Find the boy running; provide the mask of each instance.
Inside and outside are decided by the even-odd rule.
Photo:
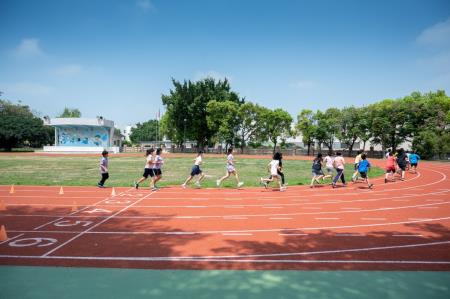
[[[216,181],[217,188],[218,186],[219,188],[223,180],[227,179],[232,174],[234,174],[236,179],[237,185],[238,188],[242,186],[244,183],[245,182],[240,182],[239,179],[238,173],[234,166],[234,162],[233,160],[234,158],[232,154],[233,150],[233,148],[229,148],[227,152],[227,163],[226,167],[227,171],[226,175]]]
[[[396,160],[398,166],[401,171],[401,179],[402,181],[405,180],[405,172],[407,164],[407,156],[402,148],[401,147],[398,151],[397,160],[397,162]]]
[[[368,184],[368,188],[371,189],[373,186],[374,185],[369,182],[368,173],[370,170],[371,166],[369,162],[366,158],[366,154],[362,154],[361,156],[361,160],[359,163],[358,167],[358,171],[362,179]]]
[[[100,163],[100,171],[102,178],[99,182],[98,185],[99,188],[104,188],[104,184],[107,179],[109,178],[108,167],[108,155],[109,155],[108,151],[104,150],[103,149],[102,156]]]
[[[312,169],[312,178],[310,186],[310,188],[314,188],[314,184],[315,182],[319,183],[319,179],[323,179],[324,175],[323,171],[322,170],[322,154],[320,153],[318,153],[316,158],[313,160]]]
[[[200,168],[200,166],[202,163],[203,151],[199,151],[197,156],[194,160],[194,164],[192,167],[191,173],[190,175],[181,186],[182,188],[186,188],[186,185],[195,177],[193,176],[199,175],[199,177],[197,181],[195,182],[195,186],[200,187],[201,187],[200,182],[203,180],[204,176],[205,176]]]
[[[134,185],[135,189],[137,189],[139,188],[139,184],[144,181],[150,176],[150,180],[151,180],[150,184],[150,188],[153,188],[153,181],[154,173],[152,167],[153,169],[153,155],[154,149],[152,148],[146,150],[146,162],[143,175],[137,182],[135,180]]]
[[[345,178],[344,173],[344,167],[345,161],[340,152],[337,152],[333,164],[337,172],[337,173],[334,179],[333,178],[332,187],[335,188],[336,186],[336,184],[339,179],[340,178],[343,184],[343,186],[346,186]]]
[[[270,172],[271,176],[271,178],[270,179],[266,179],[260,178],[260,181],[267,189],[268,183],[275,181],[274,180],[278,181],[279,191],[285,191],[286,187],[283,187],[278,172],[280,169],[279,162],[280,164],[280,155],[282,155],[278,152],[276,152],[273,157],[273,160],[268,164],[268,168]]]
[[[412,173],[416,173],[416,171],[418,164],[419,159],[420,161],[420,157],[417,153],[417,151],[414,151],[414,152],[410,154],[409,159],[411,167],[411,171]]]

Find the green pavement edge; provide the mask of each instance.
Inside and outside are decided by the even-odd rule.
[[[379,299],[394,298],[450,298],[450,272],[392,271],[268,271],[216,270],[212,271],[162,270],[95,268],[52,267],[0,266],[0,298],[159,298],[224,298],[228,299],[241,298],[346,298],[375,298]]]

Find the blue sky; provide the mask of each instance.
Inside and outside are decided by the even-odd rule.
[[[60,0],[48,1],[0,0],[0,90],[4,93],[2,97],[13,102],[20,100],[42,114],[53,117],[67,107],[79,108],[85,117],[103,116],[114,121],[121,127],[154,118],[158,109],[163,110],[161,95],[169,93],[172,77],[178,80],[198,80],[208,76],[220,79],[227,77],[231,82],[232,89],[250,101],[272,108],[281,107],[296,117],[301,108],[324,109],[329,107],[360,106],[387,98],[398,98],[416,91],[426,92],[441,89],[450,94],[450,0],[412,1],[364,1],[354,0],[330,1],[199,0],[187,1],[177,0],[104,0]]]

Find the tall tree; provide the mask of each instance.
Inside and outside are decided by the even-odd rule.
[[[58,115],[57,118],[79,118],[81,117],[81,113],[79,109],[73,108],[71,108],[65,107],[63,112]]]
[[[282,109],[278,109],[272,110],[266,108],[262,110],[261,119],[263,128],[260,136],[260,140],[270,140],[274,145],[273,149],[273,153],[275,153],[279,137],[283,142],[287,137],[291,136],[291,125],[293,120],[290,114]]]
[[[317,128],[316,123],[315,125],[315,120],[313,111],[308,109],[304,109],[303,108],[297,117],[297,122],[296,127],[297,131],[301,133],[302,135],[302,142],[307,145],[307,154],[310,155],[310,148],[314,141],[315,136]]]
[[[11,151],[13,147],[18,147],[26,145],[28,146],[39,147],[52,142],[52,130],[44,126],[43,121],[32,113],[29,107],[21,104],[13,104],[8,101],[0,100],[0,148],[3,148],[7,151]]]
[[[183,144],[185,137],[196,141],[198,146],[202,147],[210,143],[215,133],[208,127],[207,118],[207,106],[208,102],[214,100],[218,102],[229,101],[239,103],[243,102],[236,93],[231,90],[228,80],[220,81],[216,82],[214,78],[208,78],[197,82],[185,81],[181,83],[173,79],[174,90],[170,90],[170,95],[162,95],[162,101],[166,108],[166,113],[169,120],[167,129],[173,132],[174,141],[179,145]]]
[[[216,132],[216,136],[219,142],[225,142],[227,149],[229,145],[234,145],[236,139],[238,135],[239,126],[241,122],[240,118],[239,109],[239,104],[235,102],[229,101],[218,102],[218,101],[213,100],[208,102],[206,110],[207,110],[207,119],[208,127],[211,131]]]
[[[346,107],[341,110],[341,114],[339,120],[340,128],[337,133],[337,136],[342,143],[346,144],[349,150],[349,155],[352,155],[353,148],[356,141],[360,135],[360,131],[359,131],[361,119],[361,109],[353,107]]]
[[[143,141],[154,141],[157,139],[158,127],[158,121],[156,120],[149,120],[149,121],[137,124],[136,127],[131,129],[130,139],[133,143],[137,143]]]
[[[257,140],[258,137],[263,129],[263,123],[262,119],[264,110],[261,106],[250,102],[247,102],[239,106],[239,110],[238,113],[240,121],[239,130],[241,150],[241,154],[244,152],[244,147],[250,142]]]

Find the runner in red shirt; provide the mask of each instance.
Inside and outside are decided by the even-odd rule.
[[[386,166],[385,183],[387,183],[389,175],[391,174],[391,182],[394,178],[394,175],[396,170],[395,163],[395,158],[391,151],[390,153],[389,151],[388,156],[386,162]]]

